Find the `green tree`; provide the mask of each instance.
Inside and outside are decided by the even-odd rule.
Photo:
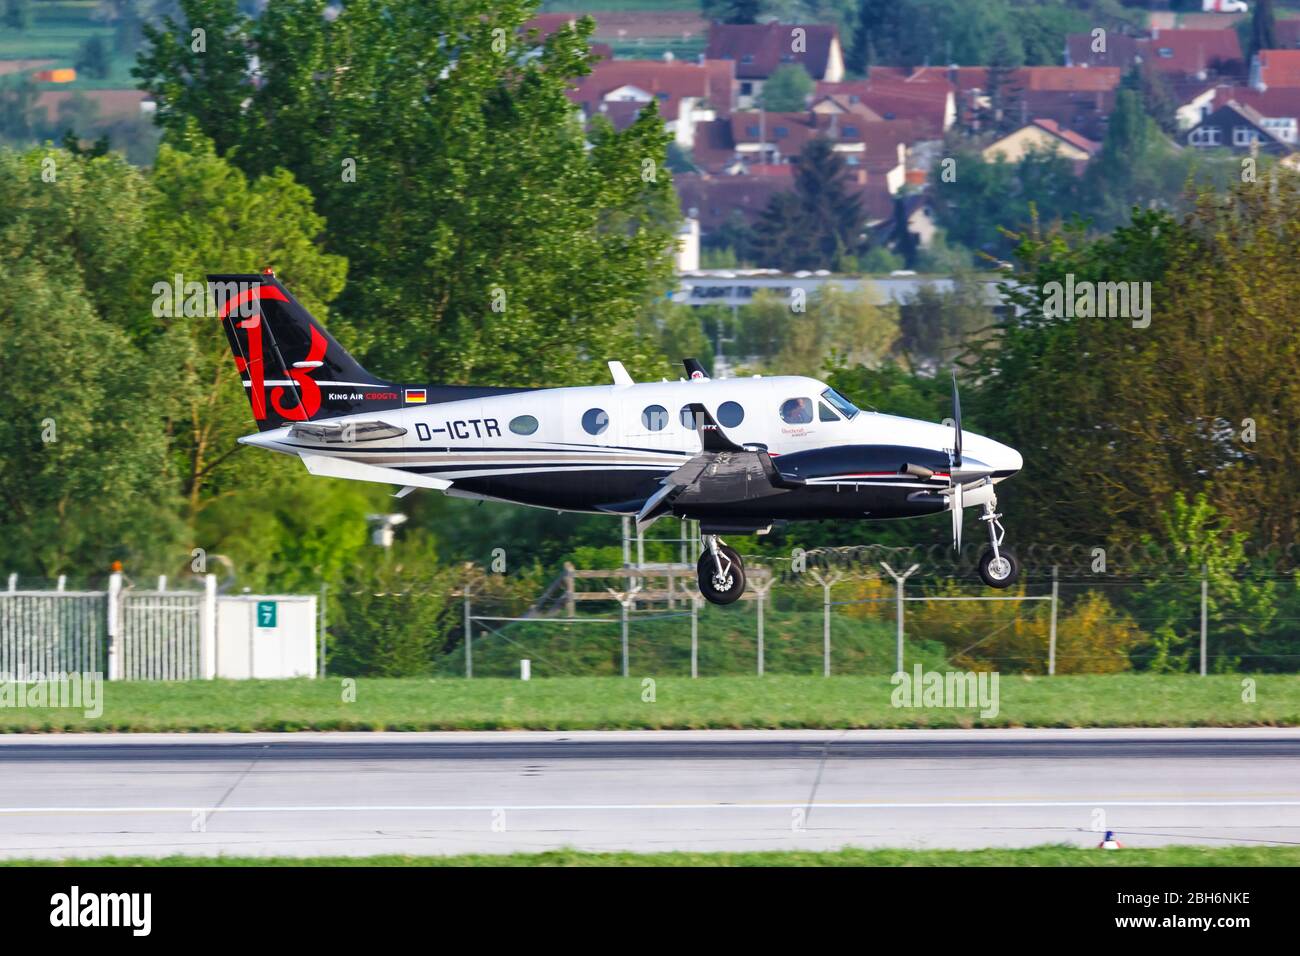
[[[847,68],[856,74],[865,74],[871,65],[884,62],[890,51],[897,43],[903,15],[897,0],[861,0],[846,64]]]
[[[31,0],[5,0],[3,7],[3,24],[12,30],[23,31],[30,29],[33,21],[32,14]]]
[[[703,5],[705,16],[711,20],[728,24],[755,24],[763,6],[761,0],[705,0]]]
[[[1164,74],[1148,61],[1135,66],[1126,74],[1120,88],[1137,91],[1140,97],[1143,109],[1156,123],[1161,130],[1171,136],[1179,132],[1176,112],[1179,104]]]
[[[118,227],[131,224],[134,199],[143,188],[141,175],[116,157],[78,158],[64,151],[42,149],[23,154],[0,150],[0,266],[6,277],[0,285],[0,406],[8,410],[0,422],[0,565],[28,575],[93,574],[119,559],[136,569],[165,570],[181,539],[165,429],[155,410],[164,399],[168,373],[137,352],[122,331],[100,317],[90,287],[105,270],[119,269],[130,255],[129,238]]]
[[[1246,532],[1229,530],[1204,491],[1190,501],[1179,491],[1161,514],[1159,531],[1142,535],[1142,543],[1157,574],[1146,583],[1137,601],[1141,617],[1152,633],[1147,668],[1159,672],[1181,672],[1192,668],[1200,626],[1199,604],[1201,576],[1206,580],[1207,619],[1215,637],[1215,652],[1209,669],[1218,672],[1234,670],[1240,660],[1236,655],[1248,650],[1252,641],[1268,630],[1275,611],[1275,587],[1272,581],[1256,579],[1250,572],[1245,550]]]
[[[788,270],[843,267],[864,245],[861,198],[851,190],[844,161],[834,152],[834,144],[824,136],[807,143],[798,159],[793,192],[775,195],[756,226],[755,256],[764,266],[774,266]]]
[[[1275,14],[1272,0],[1254,0],[1252,15],[1250,39],[1247,55],[1252,57],[1261,50],[1277,48]]]
[[[1055,151],[1028,151],[1017,163],[1008,163],[999,155],[988,161],[980,154],[963,145],[947,155],[954,161],[954,176],[946,176],[943,165],[937,165],[932,175],[936,218],[952,242],[998,260],[1009,258],[1017,245],[1016,234],[1037,220],[1049,224],[1065,221],[1082,208],[1079,179],[1071,163]]]
[[[900,310],[899,336],[894,349],[909,368],[934,370],[949,366],[977,335],[988,331],[994,325],[995,317],[985,297],[983,284],[958,276],[950,289],[943,289],[931,283],[924,283],[902,303]]]
[[[97,34],[88,38],[80,45],[75,62],[76,69],[80,72],[97,79],[102,79],[108,76],[110,66],[108,48],[102,37]]]
[[[1023,125],[1022,109],[1024,101],[1023,91],[1015,85],[1015,74],[1024,55],[1014,50],[1008,35],[1002,34],[995,40],[987,75],[987,91],[988,107],[983,110],[981,129],[997,133],[1009,132]]]
[[[327,652],[329,672],[340,675],[366,677],[409,677],[433,674],[435,660],[456,620],[457,607],[451,606],[448,597],[455,584],[447,569],[437,565],[432,542],[422,535],[401,538],[389,549],[370,560],[356,562],[338,586],[331,593]]]
[[[797,64],[783,64],[777,68],[763,86],[761,95],[763,108],[775,112],[796,112],[804,110],[807,105],[807,99],[813,92],[815,84],[812,78],[804,68]]]
[[[253,20],[240,14],[234,0],[180,0],[184,19],[152,30],[135,75],[159,100],[158,121],[173,129],[193,120],[214,140],[217,152],[254,177],[282,166],[311,190],[327,223],[326,246],[349,260],[352,278],[336,306],[353,321],[360,357],[375,372],[394,379],[553,385],[591,381],[601,360],[616,353],[634,369],[660,362],[635,335],[638,312],[669,283],[676,208],[664,159],[669,136],[652,107],[621,133],[599,118],[584,132],[566,95],[574,79],[590,71],[590,19],[557,30],[538,45],[519,32],[536,7],[525,0],[451,0],[437,4],[374,0],[350,1],[332,21],[323,16],[325,0],[284,0]],[[206,28],[206,53],[192,50],[190,25]],[[255,57],[260,81],[250,78]]]
[[[1009,521],[1040,541],[1078,545],[1131,541],[1158,530],[1156,515],[1180,492],[1188,501],[1206,491],[1231,530],[1245,533],[1253,554],[1266,561],[1278,557],[1300,534],[1300,479],[1291,463],[1300,444],[1300,382],[1292,372],[1300,361],[1289,303],[1300,291],[1297,256],[1300,187],[1292,175],[1278,170],[1267,182],[1238,184],[1225,193],[1203,191],[1185,217],[1158,210],[1134,211],[1130,223],[1091,241],[1081,227],[1025,235],[1020,252],[1022,270],[1005,289],[1017,312],[1003,317],[995,338],[982,345],[974,370],[978,384],[968,404],[990,433],[1024,451],[1026,463],[1005,503]],[[1047,308],[1053,284],[1138,283],[1127,315],[1113,316]]]
[[[28,141],[36,131],[37,125],[35,106],[38,94],[32,81],[26,76],[0,77],[0,138],[16,144]]]

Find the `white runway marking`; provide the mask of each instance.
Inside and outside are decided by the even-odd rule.
[[[731,810],[832,809],[987,809],[1109,807],[1139,807],[1162,808],[1195,807],[1300,807],[1300,800],[1280,801],[1130,801],[1099,798],[1094,800],[1056,801],[1026,801],[874,803],[863,802],[805,803],[601,804],[561,804],[391,805],[361,806],[347,805],[177,807],[33,807],[0,808],[0,815],[58,814],[205,813],[277,813],[418,812],[569,811]]]

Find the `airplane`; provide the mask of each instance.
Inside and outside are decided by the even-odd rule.
[[[422,487],[457,497],[521,504],[562,511],[634,516],[639,530],[667,515],[699,521],[703,549],[697,567],[699,590],[708,601],[722,606],[738,600],[745,590],[744,560],[721,536],[762,534],[787,521],[830,519],[875,520],[951,513],[953,546],[960,551],[964,508],[979,506],[990,537],[977,568],[985,585],[1006,589],[1019,578],[1019,564],[1004,544],[995,487],[1023,467],[1018,451],[978,434],[963,433],[955,372],[952,426],[865,411],[822,381],[804,375],[711,379],[697,359],[684,359],[686,379],[635,383],[620,361],[610,361],[611,385],[537,388],[390,383],[371,375],[319,324],[268,268],[262,273],[207,276],[259,431],[238,441],[301,458],[309,474],[396,485],[398,499]]]

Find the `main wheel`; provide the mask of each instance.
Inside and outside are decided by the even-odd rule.
[[[1013,554],[1005,548],[999,548],[999,555],[996,559],[993,551],[990,547],[984,551],[979,562],[979,574],[985,584],[991,587],[1001,589],[1011,586],[1018,579],[1020,570],[1018,562]]]
[[[743,563],[739,554],[734,549],[719,543],[718,550],[726,570],[720,575],[713,555],[709,549],[705,550],[697,565],[698,582],[701,593],[710,602],[717,605],[731,604],[740,598],[744,591],[746,582]]]

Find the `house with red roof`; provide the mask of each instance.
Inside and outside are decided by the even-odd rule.
[[[735,159],[752,171],[772,165],[794,163],[810,141],[819,137],[830,139],[836,152],[860,182],[882,183],[892,195],[905,184],[907,151],[917,134],[911,122],[874,120],[860,113],[774,113],[742,110],[731,117],[731,134]]]
[[[1106,34],[1103,45],[1090,33],[1067,35],[1065,55],[1067,66],[1085,67],[1113,67],[1125,72],[1140,62],[1147,63],[1163,74],[1203,78],[1239,79],[1245,76],[1246,66],[1238,35],[1235,29],[1153,29],[1147,36],[1129,37],[1111,31]]]
[[[694,147],[698,124],[731,115],[735,65],[727,61],[706,61],[702,64],[659,60],[613,60],[597,63],[590,74],[580,80],[569,96],[582,110],[586,118],[602,114],[620,129],[630,125],[650,102],[655,102],[659,113],[678,144],[686,150]]]
[[[840,81],[844,74],[843,53],[837,29],[832,26],[808,24],[784,24],[773,22],[755,25],[714,23],[710,26],[706,58],[735,62],[737,108],[747,109],[755,105],[765,83],[779,67],[789,64],[801,65],[814,80]]]
[[[879,79],[873,69],[873,78],[865,81],[835,82],[824,81],[817,84],[814,96],[816,106],[823,110],[863,107],[884,121],[906,120],[912,123],[917,139],[941,139],[957,118],[957,105],[954,87],[944,79],[920,81],[899,80],[891,74]]]
[[[1017,130],[997,140],[985,148],[982,153],[985,160],[993,161],[999,158],[1008,163],[1015,163],[1031,152],[1045,153],[1054,151],[1076,164],[1076,170],[1080,170],[1101,149],[1101,144],[1063,127],[1050,119],[1036,118]]]
[[[1295,88],[1300,86],[1300,50],[1265,49],[1258,52],[1252,59],[1248,84],[1261,92],[1276,87]]]

